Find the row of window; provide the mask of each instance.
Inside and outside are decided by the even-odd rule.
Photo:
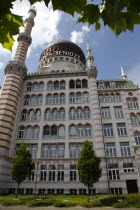
[[[84,125],[78,124],[80,125],[73,125],[69,126],[69,136],[72,137],[91,137],[92,135],[92,129],[91,125],[88,124]],[[57,125],[48,126],[50,125],[45,125],[43,129],[43,138],[64,138],[65,136],[65,126],[63,125],[55,126]],[[33,127],[31,126],[24,127],[26,126],[20,126],[19,131],[18,138],[22,139],[26,139],[39,138],[39,125],[38,127],[37,125]]]
[[[111,102],[120,102],[121,100],[121,95],[118,93],[111,93],[110,95],[108,94],[101,95],[100,93],[99,97],[99,101],[102,103]]]
[[[62,90],[66,88],[66,83],[63,79],[62,81],[49,81],[47,84],[47,90]],[[77,79],[76,81],[72,80],[69,81],[69,86],[70,90],[72,88],[88,88],[88,81],[85,79],[81,80]],[[40,91],[44,90],[44,82],[35,82],[33,83],[29,82],[26,86],[26,91]]]
[[[43,188],[35,190],[37,191],[37,194],[56,194],[60,195],[64,194],[65,190],[64,192],[64,189],[41,189]],[[69,194],[74,195],[74,194],[85,195],[88,193],[86,189],[69,189]],[[25,188],[19,188],[18,190],[18,194],[25,194],[23,193],[29,194],[33,194],[33,190],[32,188],[28,188],[24,189]],[[14,188],[9,188],[9,192],[7,193],[11,194],[15,194],[16,193],[16,189]],[[90,189],[89,192],[90,195],[94,195],[96,192],[96,190],[94,189]],[[117,193],[118,191],[119,190],[114,190],[117,192],[115,193],[111,193],[114,194],[123,194],[121,193]],[[110,188],[113,189],[121,189],[119,188]]]
[[[101,117],[104,118],[111,118],[111,114],[110,107],[101,107]],[[116,118],[123,118],[124,117],[123,114],[122,106],[115,106],[114,109],[114,113]]]
[[[89,94],[87,92],[81,93],[77,92],[79,93],[70,93],[69,96],[69,102],[72,103],[88,103],[89,101]],[[46,104],[61,104],[65,103],[65,98],[67,96],[63,93],[59,93],[61,94],[48,94],[46,97]],[[24,98],[24,105],[41,105],[42,103],[43,96],[41,95],[31,95],[33,96],[26,95]]]
[[[115,143],[114,142],[112,143],[105,143],[105,148],[106,156],[109,157],[116,157],[117,156]],[[131,156],[131,154],[129,142],[120,142],[121,157],[122,156]]]
[[[114,135],[113,129],[113,125],[111,123],[109,124],[103,124],[103,128],[104,136],[107,137],[113,137]],[[127,136],[127,133],[125,123],[117,123],[117,126],[118,136]]]

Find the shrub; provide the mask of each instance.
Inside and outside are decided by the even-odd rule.
[[[73,201],[63,201],[57,200],[54,204],[53,206],[56,207],[68,207],[75,206],[78,204]]]
[[[101,198],[100,200],[103,206],[111,206],[118,202],[119,199],[125,200],[126,198],[126,196],[124,195],[111,195],[104,198]]]
[[[118,208],[126,208],[133,207],[140,208],[140,198],[139,194],[136,194],[132,195],[126,195],[126,200],[119,202],[114,204],[113,207]]]
[[[2,200],[2,205],[5,206],[11,206],[22,205],[23,204],[22,201],[18,200],[4,200],[3,202]]]
[[[96,200],[92,202],[83,202],[81,206],[84,207],[90,208],[93,207],[102,207],[103,206],[100,200]]]
[[[38,207],[45,206],[49,206],[53,205],[54,201],[53,199],[48,199],[46,200],[39,200],[41,201],[36,200],[28,201],[25,205],[28,207]]]

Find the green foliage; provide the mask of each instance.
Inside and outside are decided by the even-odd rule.
[[[57,200],[54,204],[53,206],[56,207],[68,207],[75,206],[78,204],[74,201],[63,201]]]
[[[79,177],[81,182],[85,184],[84,185],[88,187],[89,190],[89,187],[93,187],[93,184],[97,182],[101,176],[101,172],[102,170],[100,168],[100,162],[101,162],[100,158],[96,156],[95,152],[91,143],[86,140],[84,143],[84,147],[83,147],[78,160],[77,168],[79,173]]]
[[[82,207],[90,208],[97,207],[101,207],[104,205],[99,201],[101,200],[96,200],[98,199],[94,200],[93,202],[84,202],[82,203]]]
[[[23,202],[19,200],[6,199],[8,200],[4,200],[2,203],[3,206],[14,206],[23,205]]]
[[[26,146],[23,142],[20,146],[18,153],[13,159],[13,162],[11,168],[11,173],[12,177],[18,184],[18,185],[28,178],[31,174],[31,173],[34,168],[34,163],[32,161],[31,155],[30,151],[26,150]]]
[[[113,207],[118,208],[132,208],[130,207],[140,208],[140,194],[128,194],[130,195],[125,195],[125,200],[118,202],[113,205]]]
[[[48,206],[52,206],[54,203],[55,202],[54,199],[49,199],[45,200],[39,200],[41,201],[37,200],[28,201],[26,204],[27,207],[35,207]]]
[[[101,202],[103,206],[111,206],[118,202],[119,199],[125,200],[126,198],[126,196],[124,195],[108,195],[110,196],[106,196],[105,198],[100,199]]]

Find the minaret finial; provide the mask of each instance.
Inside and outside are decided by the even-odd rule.
[[[127,80],[127,76],[121,64],[120,63],[122,77],[123,80]]]

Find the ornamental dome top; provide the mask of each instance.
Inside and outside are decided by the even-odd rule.
[[[86,61],[85,56],[83,52],[80,47],[75,44],[75,43],[65,40],[57,40],[59,41],[55,41],[51,43],[45,48],[40,57],[40,63],[46,59],[56,56],[66,56],[71,57],[78,60],[84,64],[85,66]]]

